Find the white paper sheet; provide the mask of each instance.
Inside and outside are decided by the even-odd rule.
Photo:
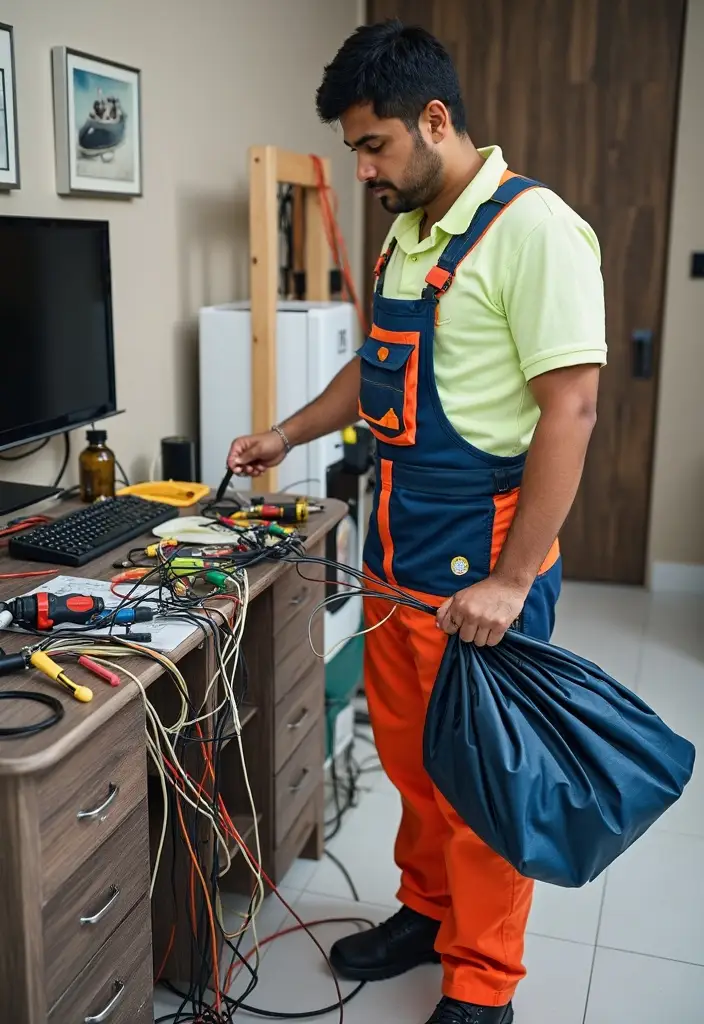
[[[103,598],[106,609],[117,607],[121,603],[121,599],[110,591],[110,582],[60,575],[40,584],[26,594],[32,594],[42,591],[59,596],[64,596],[72,593]],[[133,624],[132,630],[136,633],[151,633],[152,641],[143,645],[166,653],[171,652],[199,627],[187,621],[158,616],[151,621]],[[131,598],[150,596],[156,599],[158,595],[156,588],[148,586],[136,586],[131,581],[118,586],[123,595],[129,594]],[[80,630],[90,636],[125,635],[125,626],[115,626],[111,628],[84,630],[82,626]],[[54,627],[54,632],[75,630],[76,626],[68,625]],[[13,626],[12,631],[26,632]]]

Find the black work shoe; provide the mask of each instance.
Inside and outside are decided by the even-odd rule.
[[[501,1007],[489,1007],[457,1001],[444,997],[427,1023],[428,1024],[512,1024],[514,1016],[511,1004]]]
[[[330,956],[331,965],[340,976],[354,981],[380,981],[398,976],[422,964],[440,962],[440,957],[433,947],[440,927],[438,922],[417,913],[406,907],[402,908],[388,920],[373,929],[346,937],[333,944]]]

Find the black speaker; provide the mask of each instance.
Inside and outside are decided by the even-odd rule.
[[[199,478],[199,470],[197,456],[197,447],[195,441],[189,438],[180,436],[162,438],[161,446],[162,479],[189,482],[197,482]]]

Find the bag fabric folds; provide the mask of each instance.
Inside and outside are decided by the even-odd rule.
[[[479,648],[450,636],[427,711],[424,736],[424,764],[434,784],[467,825],[485,842],[525,876],[566,887],[579,887],[597,877],[678,799],[692,774],[696,752],[691,743],[671,730],[641,699],[592,663],[550,644],[510,631],[498,646]]]

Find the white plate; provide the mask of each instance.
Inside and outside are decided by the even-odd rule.
[[[207,544],[219,543],[234,544],[238,541],[232,531],[211,519],[201,516],[193,516],[191,517],[177,517],[153,528],[153,533],[157,536],[163,538],[172,538],[182,543]]]

